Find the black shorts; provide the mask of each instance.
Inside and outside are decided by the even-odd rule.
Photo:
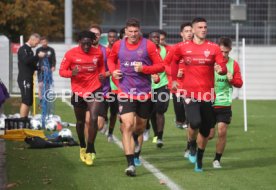
[[[91,99],[92,98],[87,98],[83,99],[85,98],[79,96],[74,93],[73,94],[71,98],[71,104],[75,107],[83,108],[84,109],[88,110],[88,105],[86,100],[90,101]],[[91,97],[95,97],[97,100],[102,101],[103,101],[103,96],[102,89],[100,88],[96,90],[91,94]],[[97,95],[94,94],[98,93],[97,94]]]
[[[191,100],[188,102],[186,98],[184,101],[184,103],[186,114],[187,121],[188,121],[192,129],[199,129],[199,131],[204,137],[208,137],[210,129],[214,126],[216,122],[215,119],[215,114],[212,106],[212,102],[208,102]]]
[[[231,123],[232,113],[231,107],[225,107],[223,108],[214,108],[214,109],[216,120],[217,123],[222,122],[228,124],[230,124]]]
[[[22,101],[22,103],[26,104],[28,106],[32,106],[33,102],[33,80],[31,79],[21,79],[23,80],[18,80],[18,84],[20,89]]]
[[[109,104],[105,98],[101,103],[99,110],[99,116],[104,117],[107,121],[107,114],[109,106]]]
[[[119,108],[119,114],[122,115],[127,113],[134,112],[140,117],[144,119],[148,119],[150,117],[152,110],[152,103],[151,99],[145,100],[147,101],[142,101],[126,99],[120,99],[118,100]]]
[[[157,89],[154,89],[153,101],[154,103],[153,110],[154,108],[153,112],[156,112],[160,114],[164,114],[167,110],[169,105],[170,95],[170,93],[167,87],[168,86],[164,86]]]
[[[99,112],[99,116],[104,117],[106,119],[107,119],[108,107],[110,110],[110,114],[112,115],[116,115],[118,112],[118,104],[117,95],[115,93],[111,93],[108,98],[101,102],[101,104]]]

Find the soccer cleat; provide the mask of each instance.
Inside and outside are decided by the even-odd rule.
[[[85,162],[86,158],[86,148],[80,148],[80,158],[82,162]]]
[[[175,126],[176,128],[183,129],[183,124],[177,124],[176,122]]]
[[[149,129],[146,129],[143,134],[143,141],[148,141],[149,137],[150,131]]]
[[[93,164],[93,159],[94,161],[93,156],[94,158],[96,157],[92,155],[94,154],[95,155],[94,153],[87,153],[86,155],[85,164],[89,166],[92,166]]]
[[[190,162],[194,164],[195,162],[196,164],[196,154],[194,155],[192,155],[190,151],[188,158]]]
[[[141,166],[141,162],[139,158],[134,158],[134,162],[135,166]]]
[[[222,167],[219,161],[218,160],[214,160],[213,163],[213,168],[219,169],[222,168]]]
[[[113,135],[111,134],[109,134],[107,138],[108,142],[113,143],[114,141]]]
[[[187,129],[188,127],[188,125],[184,123],[182,126],[183,129]]]
[[[162,140],[160,139],[158,139],[157,142],[156,146],[159,148],[162,148],[163,146],[164,145]]]
[[[203,172],[203,169],[198,167],[198,165],[196,161],[194,171],[197,172]]]
[[[152,142],[153,143],[157,143],[157,136],[154,136]]]
[[[129,166],[127,166],[129,167],[125,169],[125,174],[128,176],[132,177],[136,176],[136,171],[135,166],[131,165]]]
[[[190,149],[187,149],[185,150],[183,156],[184,154],[184,158],[189,158],[190,151],[188,150]]]

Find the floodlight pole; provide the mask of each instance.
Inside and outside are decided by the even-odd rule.
[[[65,14],[65,44],[70,45],[72,44],[72,0],[65,0],[65,12],[64,10]]]

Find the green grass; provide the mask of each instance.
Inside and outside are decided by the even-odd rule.
[[[243,109],[241,101],[234,101],[233,108],[233,120],[228,131],[228,140],[226,149],[222,159],[222,163],[223,169],[215,170],[212,167],[212,162],[215,150],[215,140],[210,141],[204,155],[204,173],[195,173],[191,164],[183,158],[183,151],[186,144],[184,135],[185,131],[175,128],[173,120],[174,118],[171,104],[166,115],[166,123],[164,137],[165,146],[161,149],[157,149],[150,141],[145,142],[142,151],[142,156],[148,161],[159,169],[176,183],[184,189],[202,189],[206,190],[223,189],[236,190],[259,189],[275,189],[276,163],[275,141],[276,133],[275,125],[276,117],[276,101],[248,101],[248,132],[244,132],[243,127]],[[106,137],[98,133],[96,145],[97,153],[97,158],[93,167],[87,167],[79,161],[78,147],[70,147],[38,150],[28,149],[24,143],[14,142],[6,142],[7,156],[7,177],[9,183],[17,183],[16,189],[93,189],[143,190],[168,189],[163,185],[148,171],[142,167],[137,168],[137,177],[133,178],[126,177],[123,171],[127,165],[122,151],[114,144],[107,143]],[[74,122],[74,116],[71,108],[59,101],[55,105],[56,114],[60,115],[64,121]],[[6,113],[13,113],[18,112],[15,104],[16,100],[6,102],[5,109]],[[115,129],[115,134],[120,138],[121,136],[117,125]]]

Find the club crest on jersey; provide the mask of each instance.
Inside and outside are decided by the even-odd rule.
[[[81,71],[81,66],[80,65],[76,65],[75,68],[79,69],[77,70],[80,71]]]
[[[98,60],[99,59],[95,57],[92,59],[92,62],[95,66],[97,64]]]
[[[144,50],[141,49],[137,50],[137,52],[138,56],[142,56],[143,52],[143,51]]]
[[[192,58],[190,57],[186,57],[185,60],[186,65],[187,64],[191,64],[192,60]]]
[[[204,51],[205,58],[206,56],[207,58],[210,54],[210,51],[208,49]]]

